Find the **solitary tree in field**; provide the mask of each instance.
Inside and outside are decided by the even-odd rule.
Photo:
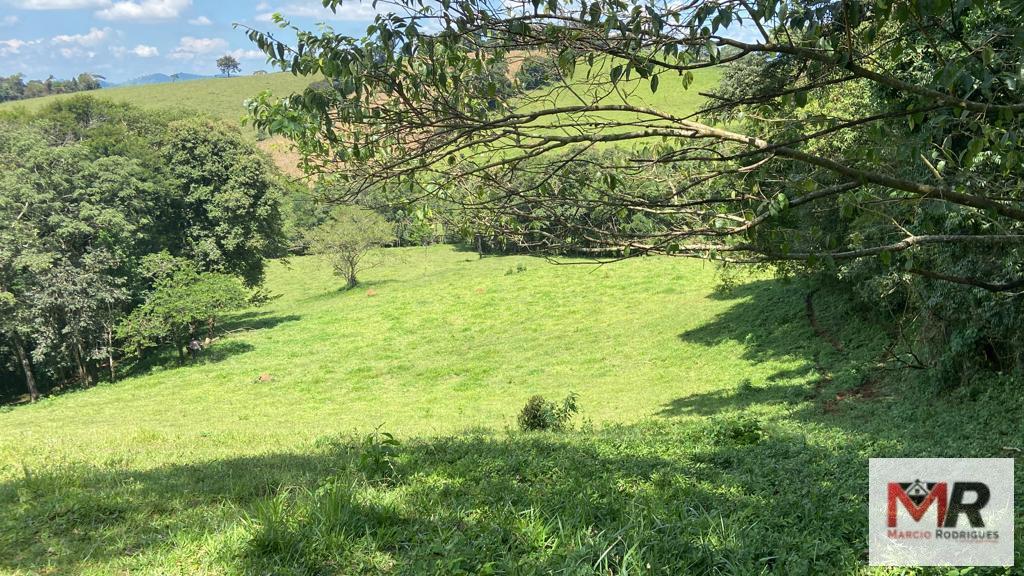
[[[312,252],[326,256],[331,264],[336,274],[346,279],[346,288],[350,289],[358,284],[357,274],[380,262],[379,256],[372,254],[374,250],[394,241],[394,226],[374,211],[354,206],[344,206],[335,210],[329,220],[309,233],[309,241]]]
[[[231,73],[233,72],[237,73],[241,71],[241,67],[239,61],[233,56],[228,54],[218,58],[216,64],[221,73],[230,78]]]

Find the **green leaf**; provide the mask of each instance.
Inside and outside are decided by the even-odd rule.
[[[623,73],[623,65],[615,65],[611,70],[610,74],[610,78],[613,83],[617,83],[621,77]]]

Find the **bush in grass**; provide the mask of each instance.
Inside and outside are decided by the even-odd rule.
[[[717,419],[709,428],[709,435],[715,443],[725,443],[741,445],[752,445],[757,444],[767,437],[767,433],[763,426],[757,419],[747,416]]]
[[[518,81],[522,89],[527,90],[531,90],[551,84],[558,78],[557,64],[554,59],[544,56],[530,56],[525,58],[520,69],[516,75]]]
[[[577,400],[579,396],[575,393],[571,393],[562,401],[561,405],[548,401],[542,395],[536,395],[530,398],[519,414],[518,421],[520,428],[525,431],[546,430],[560,431],[565,429],[572,418],[578,411]]]

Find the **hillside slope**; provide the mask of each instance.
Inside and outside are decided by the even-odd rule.
[[[198,80],[108,88],[87,93],[97,97],[132,104],[148,110],[179,110],[187,112],[204,114],[236,124],[246,114],[242,102],[265,90],[269,90],[276,95],[283,96],[302,90],[309,84],[309,80],[287,73],[277,73],[262,75]],[[53,101],[72,97],[74,94],[64,94],[0,104],[0,110],[22,108],[32,111],[40,108]]]
[[[1013,384],[932,394],[927,386],[881,376],[870,368],[884,344],[876,328],[857,320],[838,294],[818,293],[817,320],[846,345],[842,354],[814,334],[806,319],[803,286],[763,277],[748,277],[730,291],[717,291],[713,269],[699,262],[647,257],[607,266],[558,266],[527,256],[478,259],[475,254],[438,247],[389,250],[386,265],[366,273],[362,287],[346,292],[317,258],[273,263],[267,285],[281,298],[229,321],[230,334],[212,345],[197,365],[164,367],[117,382],[0,412],[0,572],[97,574],[526,573],[645,573],[658,566],[670,573],[837,573],[863,572],[867,456],[1005,456],[1002,446],[1024,446],[1020,392]],[[571,391],[580,394],[576,432],[512,433],[520,406],[534,393],[558,400]],[[963,430],[935,444],[935,430]],[[398,445],[371,433],[376,429],[396,434]]]

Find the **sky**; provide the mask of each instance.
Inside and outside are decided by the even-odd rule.
[[[374,15],[369,3],[347,2],[334,13],[324,8],[319,0],[267,0],[261,1],[217,0],[0,0],[0,75],[23,73],[27,79],[68,78],[86,72],[102,75],[112,82],[121,82],[152,73],[171,74],[181,72],[211,75],[218,73],[215,64],[216,58],[230,53],[241,61],[243,74],[270,69],[265,58],[247,39],[243,30],[233,29],[232,24],[238,23],[269,31],[277,30],[269,17],[278,11],[300,28],[313,29],[318,22],[327,22],[339,33],[361,37]]]

